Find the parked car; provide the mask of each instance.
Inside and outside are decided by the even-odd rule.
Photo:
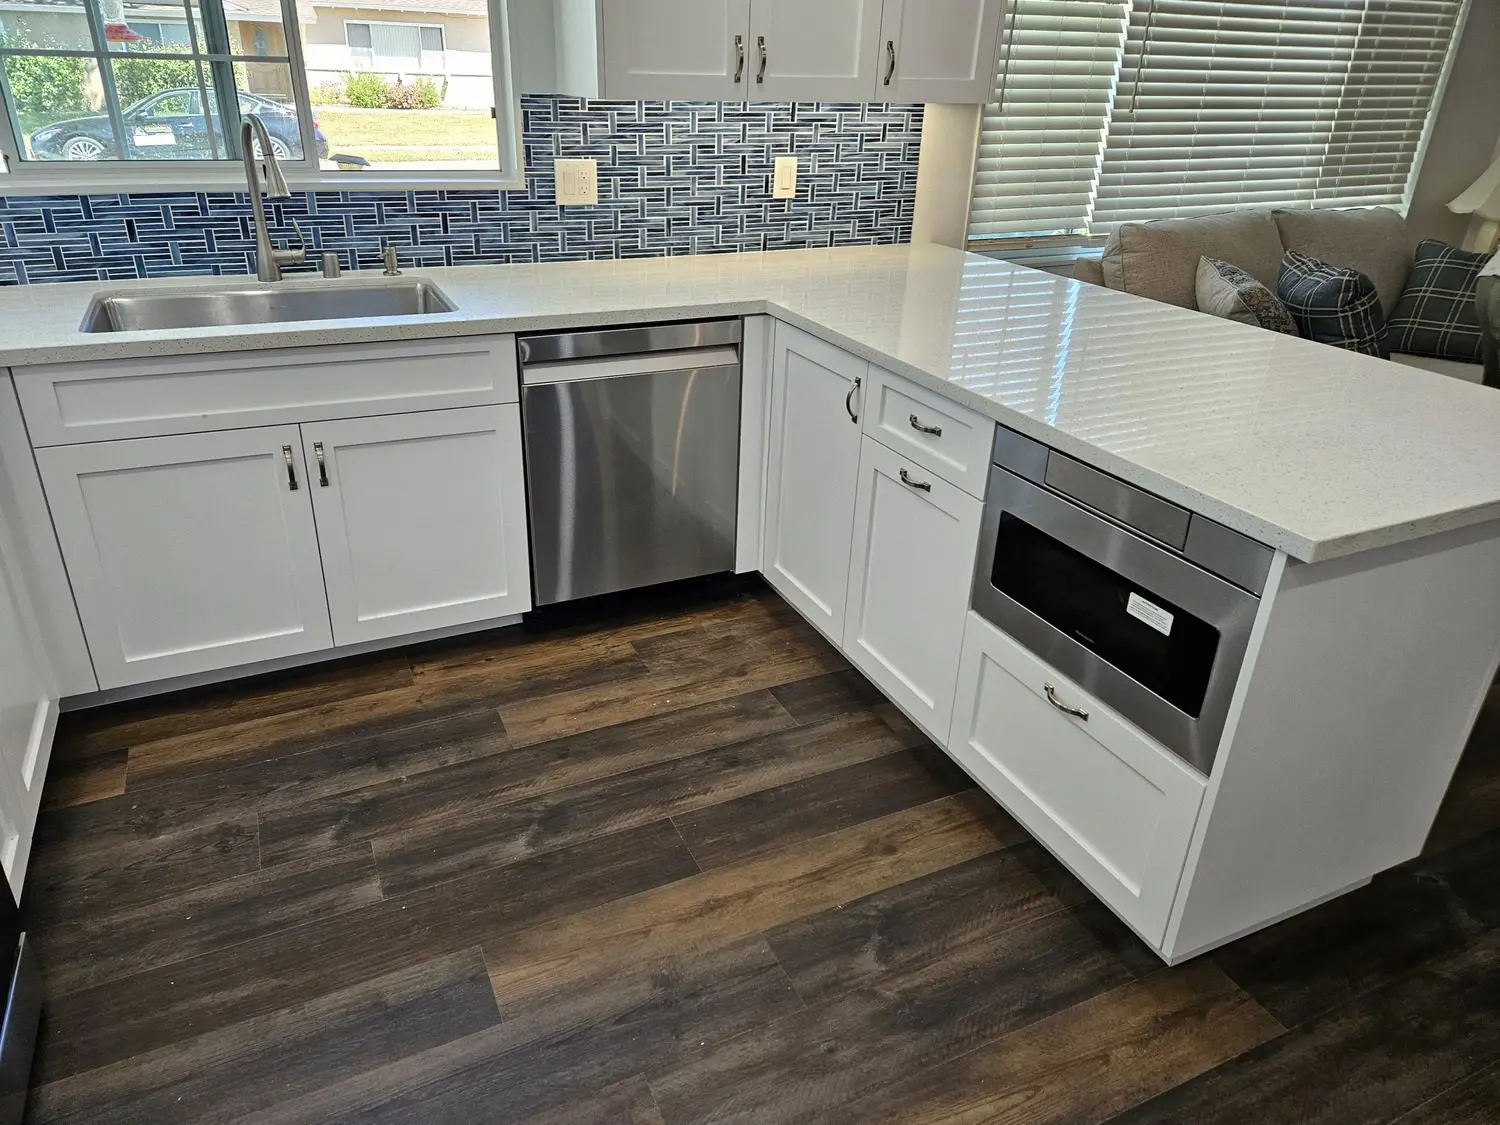
[[[213,154],[199,90],[192,88],[167,89],[122,110],[127,156],[133,159],[206,159]],[[54,123],[36,131],[29,138],[30,149],[36,159],[95,160],[114,158],[113,136],[108,115],[98,114]],[[260,116],[270,137],[273,154],[279,159],[289,158],[301,144],[295,111],[280,103],[259,95],[239,93],[239,111]],[[314,131],[318,158],[326,157],[330,146],[315,120]],[[219,115],[215,106],[210,115],[218,132]]]

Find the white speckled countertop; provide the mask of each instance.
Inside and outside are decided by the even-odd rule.
[[[247,279],[45,285],[0,288],[0,366],[555,328],[767,312],[962,402],[1000,422],[1306,561],[1322,560],[1500,518],[1500,391],[940,247],[924,245],[517,266],[480,266],[416,271],[448,293],[460,311],[439,316],[88,335],[77,330],[94,292],[257,284]]]

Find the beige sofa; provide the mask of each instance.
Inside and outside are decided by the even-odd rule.
[[[1335,210],[1250,210],[1122,225],[1111,236],[1099,260],[1079,259],[1074,276],[1086,281],[1195,310],[1195,277],[1199,257],[1204,255],[1234,263],[1274,290],[1283,250],[1291,249],[1334,265],[1355,268],[1369,276],[1378,290],[1387,319],[1395,309],[1411,267],[1416,242],[1400,214],[1386,208]],[[1476,382],[1482,381],[1483,365],[1393,353],[1393,361]]]

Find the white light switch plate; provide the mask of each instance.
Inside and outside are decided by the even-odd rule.
[[[591,158],[583,159],[556,159],[555,164],[555,178],[556,204],[561,205],[596,205],[598,201],[597,174],[597,161]]]
[[[773,190],[773,199],[795,199],[798,174],[798,158],[793,156],[776,157]]]

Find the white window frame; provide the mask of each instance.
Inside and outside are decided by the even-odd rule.
[[[292,75],[295,107],[303,138],[304,160],[281,162],[288,184],[295,190],[345,191],[515,189],[525,186],[519,98],[512,84],[506,0],[488,0],[499,169],[384,169],[354,173],[319,169],[313,134],[313,112],[295,0],[280,0]],[[180,161],[43,162],[19,160],[16,136],[4,105],[0,103],[0,160],[8,166],[0,170],[0,195],[27,195],[245,190],[245,177],[241,161],[184,160]]]
[[[344,19],[343,23],[346,47],[352,52],[355,48],[348,43],[348,30],[351,25],[357,25],[369,28],[379,26],[409,28],[419,30],[436,30],[441,38],[443,45],[439,53],[443,55],[443,66],[441,71],[417,70],[410,72],[415,75],[448,74],[446,35],[446,28],[440,24],[377,20]],[[378,74],[395,73],[408,73],[380,69],[372,65],[370,72]],[[419,64],[422,50],[419,45]],[[374,61],[372,44],[372,61]]]

